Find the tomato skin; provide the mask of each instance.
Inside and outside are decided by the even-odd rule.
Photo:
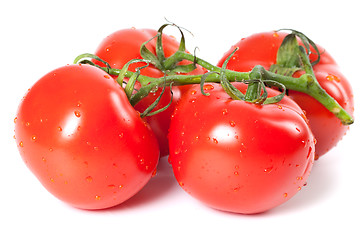
[[[227,68],[232,70],[241,71],[249,71],[255,66],[261,64],[265,69],[269,69],[271,65],[276,63],[277,52],[286,34],[282,32],[265,32],[254,34],[241,40],[232,47],[219,61],[218,66],[221,66],[237,45],[239,49],[232,57],[228,63]],[[341,124],[341,121],[332,114],[318,102],[313,98],[305,94],[295,91],[289,90],[288,95],[305,111],[313,133],[317,141],[316,148],[316,158],[320,157],[336,146],[345,134],[349,127]],[[313,70],[320,85],[349,113],[353,116],[354,110],[354,105],[352,88],[344,75],[339,71],[338,66],[330,54],[326,51],[321,46],[317,45],[321,54],[320,62],[314,66]],[[294,77],[300,77],[304,72],[295,72]],[[310,60],[315,60],[317,56],[310,53]]]
[[[157,32],[156,30],[148,29],[138,29],[133,28],[129,29],[123,29],[115,32],[106,37],[100,44],[94,54],[109,63],[111,67],[120,69],[128,62],[133,59],[142,59],[140,52],[141,45],[145,42],[156,36]],[[149,124],[153,130],[159,142],[161,156],[165,156],[168,155],[168,143],[167,136],[170,123],[170,117],[175,107],[183,92],[187,92],[188,86],[175,86],[172,88],[173,94],[173,98],[172,103],[167,110],[153,116],[145,117],[145,119]],[[163,34],[163,48],[165,57],[169,57],[177,51],[179,47],[179,44],[174,37]],[[163,88],[159,87],[158,90],[150,94],[135,105],[135,109],[142,112],[152,103],[158,98]],[[152,65],[151,65],[141,70],[141,74],[146,76],[158,78],[164,76],[164,73]],[[162,98],[155,110],[161,109],[169,104],[171,99],[171,93],[169,88],[166,88]],[[156,39],[154,39],[145,46],[154,54],[156,54]],[[146,65],[142,63],[130,64],[129,70],[134,72],[137,67]],[[199,67],[189,74],[202,74],[206,71],[203,68]],[[186,61],[182,61],[181,64],[189,64],[190,62]]]
[[[218,84],[205,84],[205,90],[211,94],[207,97],[201,94],[199,86],[195,86],[182,98],[173,114],[169,134],[170,153],[169,160],[172,165],[175,176],[181,187],[192,196],[213,208],[225,211],[248,214],[264,212],[285,202],[297,193],[305,183],[313,164],[314,156],[314,139],[300,108],[286,96],[280,103],[260,106],[243,101],[232,100]],[[242,84],[233,84],[243,92],[246,87]],[[269,95],[273,96],[277,91],[269,89]]]
[[[98,68],[87,65],[69,65],[55,70],[42,77],[27,93],[20,104],[15,122],[15,138],[22,158],[29,168],[48,191],[61,200],[75,207],[85,209],[101,209],[110,207],[120,204],[135,194],[148,182],[156,168],[159,156],[159,149],[154,134],[129,103],[123,90],[110,76]]]

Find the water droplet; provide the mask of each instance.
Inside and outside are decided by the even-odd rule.
[[[58,131],[62,131],[62,127],[59,126],[58,129]]]
[[[124,135],[124,133],[120,133],[119,136],[121,139]]]
[[[24,146],[23,142],[21,141],[20,140],[19,146],[22,147]]]
[[[223,116],[224,115],[228,114],[228,110],[227,109],[223,109],[222,112]]]
[[[235,170],[234,175],[239,175],[239,173],[240,172],[236,171]]]
[[[54,182],[54,178],[50,178],[50,181],[53,182]]]
[[[100,148],[95,146],[92,148],[96,151],[100,150],[98,149]]]
[[[95,196],[95,200],[101,200],[101,197],[97,195]]]
[[[150,90],[150,93],[155,93],[160,89],[158,88],[160,87],[156,86]]]
[[[274,32],[273,35],[273,37],[279,37],[279,36],[277,32]]]
[[[234,121],[230,121],[230,125],[231,127],[235,127],[236,125]]]
[[[278,109],[282,109],[282,106],[280,105],[278,105]]]
[[[264,169],[265,174],[266,173],[270,173],[273,169],[273,166],[271,166]]]
[[[213,142],[216,144],[218,144],[218,140],[215,138],[213,138]]]
[[[34,134],[31,138],[32,141],[36,141],[37,138]]]
[[[284,198],[288,197],[288,193],[284,193],[283,196]]]
[[[193,95],[197,93],[197,91],[196,90],[192,90],[191,93]]]
[[[180,181],[179,184],[182,188],[184,185],[184,183]]]
[[[52,152],[53,152],[53,148],[49,148],[49,151]]]
[[[76,110],[74,112],[75,116],[79,118],[81,115],[80,111]]]
[[[210,84],[205,84],[203,87],[204,90],[209,90],[207,91],[214,89],[214,86]]]
[[[14,123],[18,122],[17,121],[17,117],[14,118]]]
[[[333,81],[340,82],[340,78],[334,75],[330,74],[326,77],[326,80],[331,81]]]
[[[303,114],[301,114],[301,116],[308,125],[309,123],[309,121],[307,117],[306,118],[306,114],[305,110],[303,110]]]
[[[91,176],[87,176],[85,179],[88,183],[89,181],[89,183],[93,181],[93,178]]]
[[[237,186],[233,188],[234,193],[235,192],[238,192],[243,186]]]
[[[25,124],[26,127],[30,126],[30,124],[31,123],[27,122]]]
[[[312,147],[309,147],[309,151],[308,152],[307,157],[308,159],[311,155],[312,151]]]
[[[110,76],[108,75],[104,75],[104,78],[109,79],[110,79]]]
[[[191,103],[195,103],[196,101],[195,97],[194,99],[190,99],[189,102]]]

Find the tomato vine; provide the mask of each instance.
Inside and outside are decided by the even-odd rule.
[[[168,76],[159,78],[154,78],[141,75],[141,71],[132,72],[127,70],[128,65],[121,69],[111,68],[107,63],[96,56],[88,53],[80,55],[74,60],[74,64],[82,63],[96,65],[87,59],[92,58],[100,61],[106,64],[106,67],[97,66],[112,75],[118,76],[118,83],[122,84],[124,78],[135,79],[141,83],[142,87],[134,94],[128,88],[127,94],[130,102],[133,106],[149,94],[152,89],[161,86],[199,84],[203,81],[207,82],[222,83],[222,79],[226,78],[229,83],[221,85],[231,87],[230,82],[246,82],[250,80],[259,80],[265,85],[274,84],[280,85],[283,89],[289,89],[305,93],[313,97],[338,118],[339,118],[344,125],[351,125],[354,121],[353,117],[333,98],[323,89],[317,81],[312,69],[312,65],[317,63],[320,58],[320,54],[317,49],[318,58],[315,62],[311,63],[309,57],[309,46],[316,46],[310,39],[300,32],[293,30],[284,41],[282,46],[286,49],[286,53],[281,56],[298,59],[297,67],[286,69],[292,73],[296,70],[302,69],[306,72],[299,78],[292,77],[282,71],[278,71],[280,67],[274,65],[271,70],[266,70],[263,66],[259,65],[249,72],[234,71],[218,67],[190,53],[186,52],[185,47],[185,39],[181,28],[174,24],[165,24],[159,28],[158,33],[154,38],[157,38],[156,56],[146,48],[146,41],[141,47],[140,51],[144,59],[136,59],[129,63],[142,61],[147,64],[151,63],[161,70]],[[174,26],[178,28],[182,36],[178,51],[169,57],[165,58],[161,41],[163,32],[166,26]],[[250,81],[249,92],[243,100],[261,104],[267,101],[257,99],[259,96],[259,90],[255,90],[255,95],[254,97],[251,88],[259,89],[257,82]],[[196,68],[196,64],[201,66],[209,71],[204,80],[203,75],[175,75],[174,72],[190,72]],[[192,62],[192,64],[186,65],[177,65],[181,60],[187,60]],[[299,45],[295,39],[298,35],[304,43],[305,47]],[[287,47],[289,42],[291,42],[292,47]],[[285,64],[282,70],[287,67]],[[229,93],[229,87],[226,91]],[[274,102],[273,100],[268,102]]]

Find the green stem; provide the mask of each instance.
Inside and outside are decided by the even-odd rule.
[[[260,65],[255,67],[261,72],[262,79],[271,80],[281,83],[288,89],[289,89],[305,93],[313,97],[339,118],[344,125],[351,125],[354,121],[351,115],[344,110],[319,84],[313,74],[306,73],[299,78],[295,78],[274,73],[266,70]],[[161,87],[164,81],[164,78],[153,78],[141,75],[138,75],[138,81],[144,86],[135,94],[134,94],[130,100],[131,104],[134,105],[147,95],[154,87],[159,86]],[[194,62],[210,71],[216,72],[220,73],[222,69],[190,54],[185,52],[177,51],[172,57],[168,58],[164,61],[164,66],[171,65],[175,62],[178,62],[182,60],[188,60]],[[200,84],[202,75],[172,75],[166,77],[167,87],[171,84],[177,85]],[[230,70],[226,70],[225,73],[226,78],[231,82],[237,81],[239,82],[250,79],[250,72],[238,72]],[[206,78],[205,82],[220,82],[220,76],[217,74],[211,74]],[[112,75],[118,75],[121,70],[117,69],[111,69],[104,67],[102,69]],[[130,78],[134,73],[129,71],[128,70],[124,76]]]
[[[311,96],[319,102],[326,108],[331,112],[338,118],[339,118],[344,125],[351,125],[354,121],[351,115],[342,108],[335,99],[332,98],[319,84],[313,74],[303,74],[300,78],[296,78],[285,76],[279,75],[265,70],[263,77],[266,79],[275,81],[281,83],[288,89],[289,89],[305,93]]]

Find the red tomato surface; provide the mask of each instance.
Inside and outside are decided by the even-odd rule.
[[[138,29],[132,28],[117,31],[106,37],[100,44],[94,54],[109,63],[112,68],[120,69],[128,62],[133,59],[142,59],[140,52],[140,48],[143,43],[156,36],[157,32],[156,30],[148,29]],[[173,94],[173,101],[168,109],[158,114],[145,118],[155,133],[159,142],[161,156],[165,156],[168,155],[168,143],[167,136],[170,123],[170,117],[182,93],[186,91],[187,86],[181,87],[175,86],[172,88]],[[165,57],[169,57],[177,51],[179,47],[179,44],[174,37],[163,34],[163,48]],[[158,90],[150,94],[134,107],[142,113],[160,94],[163,88],[159,87]],[[158,78],[164,76],[163,72],[151,65],[141,70],[141,74],[146,76]],[[168,87],[158,105],[154,110],[167,106],[171,98],[170,90]],[[145,46],[154,54],[156,54],[156,39],[154,39]],[[140,66],[144,66],[144,63],[138,63],[130,65],[129,70],[133,71]],[[204,73],[204,70],[200,67],[190,73],[195,75]],[[190,62],[183,61],[181,64],[189,64]]]
[[[46,189],[58,198],[67,203],[76,207],[86,209],[99,209],[111,207],[123,202],[135,194],[148,182],[156,168],[159,156],[159,150],[155,135],[130,104],[123,90],[110,76],[98,68],[87,65],[69,65],[55,70],[42,77],[27,93],[20,104],[15,122],[15,136],[19,151],[24,161]]]
[[[169,160],[172,165],[175,176],[180,186],[192,196],[214,208],[231,212],[250,214],[266,211],[283,203],[292,197],[304,186],[313,164],[314,156],[314,139],[306,119],[298,105],[286,96],[279,103],[266,105],[258,105],[244,101],[232,100],[218,84],[205,84],[204,89],[211,95],[207,96],[202,95],[199,86],[195,86],[188,91],[179,102],[172,119],[169,134],[169,143],[170,149]],[[243,84],[233,84],[243,92],[247,87]],[[276,90],[268,89],[270,97],[279,94]]]
[[[224,55],[219,62],[218,66],[222,65],[227,57],[231,54],[235,47],[239,47],[228,63],[227,68],[232,70],[241,71],[250,71],[255,65],[261,65],[268,69],[271,65],[276,63],[277,52],[286,34],[282,32],[265,32],[252,35],[239,41],[227,52]],[[314,135],[317,141],[316,148],[316,158],[323,155],[335,146],[342,138],[348,129],[348,126],[342,125],[340,120],[331,113],[323,106],[313,98],[305,94],[298,92],[289,90],[288,95],[299,104],[301,108],[305,111]],[[326,50],[319,46],[318,47],[321,54],[320,62],[314,66],[313,70],[320,85],[348,112],[353,116],[354,108],[353,95],[351,87],[348,81],[340,71],[335,61]],[[314,60],[318,57],[314,54],[311,54],[309,59]],[[298,77],[302,74],[298,72],[293,77]]]

